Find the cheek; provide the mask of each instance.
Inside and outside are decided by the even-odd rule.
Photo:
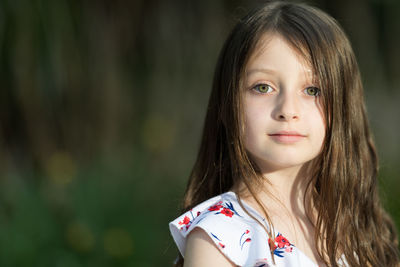
[[[325,138],[326,127],[326,123],[324,117],[323,111],[322,110],[319,106],[314,103],[310,105],[305,105],[304,108],[303,117],[306,122],[306,125],[305,125],[313,136],[312,140],[315,145],[319,144],[318,145],[322,144]]]
[[[245,114],[245,118],[244,129],[245,136],[249,136],[247,137],[253,136],[258,133],[265,131],[266,119],[266,114],[263,112],[259,110],[252,108],[254,109],[248,109]]]
[[[243,127],[243,133],[246,149],[253,147],[257,139],[257,133],[258,133],[263,130],[262,129],[262,114],[258,112],[253,108],[248,108],[245,110],[244,119],[245,119]]]
[[[326,131],[326,122],[324,118],[323,117],[323,113],[322,115],[319,111],[317,114],[318,114],[312,122],[314,129],[314,133],[316,137],[316,142],[322,147],[323,144],[325,139]]]
[[[248,125],[252,125],[254,128],[254,125],[261,124],[265,123],[268,119],[272,111],[271,110],[271,106],[270,102],[265,99],[261,97],[247,96],[246,101],[245,107],[244,109],[245,119]]]

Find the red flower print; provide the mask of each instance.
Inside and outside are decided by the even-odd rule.
[[[225,248],[225,245],[220,242],[219,241],[219,245],[222,249]]]
[[[246,229],[245,234],[247,234],[251,231],[247,230]]]
[[[279,257],[284,257],[284,254],[285,252],[290,253],[293,251],[293,245],[284,237],[279,233],[278,234],[273,242],[271,239],[268,239],[268,241],[270,245],[271,251],[273,251],[273,254]]]
[[[185,216],[183,220],[179,222],[179,225],[188,225],[190,222],[190,218],[187,216]]]
[[[222,208],[223,206],[218,204],[213,206],[212,206],[209,208],[207,209],[210,211],[216,211]]]
[[[197,213],[197,215],[198,217],[201,213],[199,210]]]
[[[227,208],[222,208],[224,209],[220,212],[223,214],[229,217],[232,217],[234,214],[231,210]]]
[[[290,242],[285,238],[281,235],[279,235],[275,238],[275,243],[276,241],[278,243],[278,247],[281,248],[285,247],[290,246]]]

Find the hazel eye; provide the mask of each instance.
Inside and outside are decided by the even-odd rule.
[[[307,87],[304,91],[307,95],[312,96],[319,96],[320,94],[320,89],[316,87],[314,87],[310,86],[312,87]]]
[[[270,85],[266,84],[259,84],[255,86],[254,85],[253,90],[254,90],[260,93],[264,94],[266,93],[270,93],[273,89]]]

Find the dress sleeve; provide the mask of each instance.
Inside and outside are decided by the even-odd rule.
[[[219,200],[214,198],[207,201],[186,212],[169,224],[171,233],[178,248],[183,257],[185,256],[186,237],[194,228],[198,227],[204,230],[215,244],[225,256],[235,264],[241,266],[253,266],[257,259],[268,257],[269,246],[267,242],[260,243],[258,229],[244,217],[238,204],[230,201]],[[253,264],[248,265],[249,261]]]

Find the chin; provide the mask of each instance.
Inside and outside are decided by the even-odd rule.
[[[257,158],[259,159],[255,160],[256,164],[258,165],[260,169],[267,172],[276,171],[282,169],[286,169],[290,168],[301,167],[305,162],[297,160],[299,159],[288,160],[287,158],[284,160],[270,160]]]

